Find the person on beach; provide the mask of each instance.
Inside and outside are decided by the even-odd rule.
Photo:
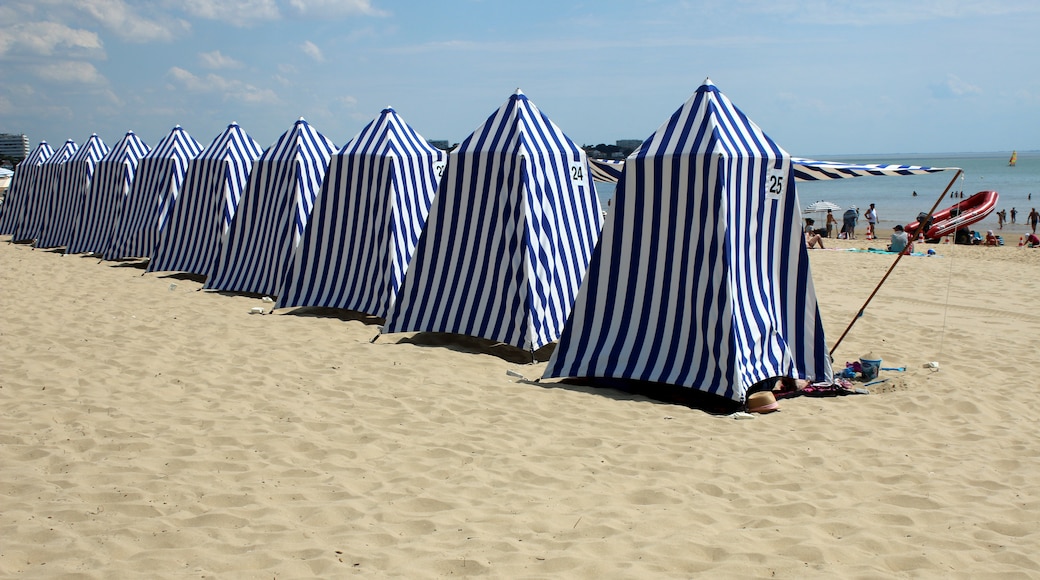
[[[869,209],[864,214],[864,216],[867,220],[867,239],[872,239],[876,238],[875,230],[878,219],[875,204],[871,202]]]
[[[858,214],[856,210],[851,208],[843,213],[843,225],[842,232],[846,234],[846,239],[855,239],[855,235],[854,231],[858,218]]]
[[[1017,212],[1018,214],[1017,209],[1013,207],[1010,212],[1011,224],[1016,224]]]
[[[909,242],[909,238],[902,225],[897,225],[893,227],[894,231],[891,237],[889,246],[887,247],[887,251],[900,253],[907,249]]]
[[[826,229],[826,238],[831,238],[833,229],[837,227],[837,221],[832,212],[832,210],[827,210],[826,223],[825,221]]]
[[[999,241],[993,230],[987,230],[986,238],[984,242],[986,246],[999,246]]]
[[[1040,237],[1033,233],[1026,235],[1025,242],[1026,246],[1031,248],[1036,247],[1040,244]]]
[[[1037,212],[1036,208],[1032,208],[1028,216],[1028,220],[1030,224],[1033,233],[1036,233],[1037,226],[1040,221],[1040,213]]]
[[[997,212],[996,211],[998,219],[998,229],[1003,229],[1004,224],[1006,220],[1006,210],[1001,210]]]
[[[817,244],[821,249],[825,249],[822,240],[822,236],[813,229],[814,221],[811,217],[805,219],[806,224],[803,229],[807,248],[812,250]]]

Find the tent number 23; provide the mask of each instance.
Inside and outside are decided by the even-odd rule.
[[[784,190],[785,182],[785,174],[778,170],[774,169],[770,169],[768,173],[766,183],[767,187],[766,198],[773,200],[779,200]]]

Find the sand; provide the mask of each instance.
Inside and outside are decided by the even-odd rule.
[[[459,337],[381,336],[374,320],[326,309],[250,316],[249,309],[271,307],[258,297],[202,292],[200,281],[183,275],[145,274],[140,261],[104,262],[0,241],[0,576],[43,578],[430,578],[465,575],[503,578],[880,577],[963,578],[1040,577],[1040,477],[1035,338],[1040,332],[1040,250],[1016,248],[1019,230],[1006,231],[1006,248],[931,246],[938,256],[904,258],[834,354],[839,367],[871,351],[902,371],[884,371],[869,396],[782,399],[782,411],[744,421],[608,390],[518,380],[539,377],[546,363],[525,364],[513,350]],[[892,256],[845,251],[884,243],[827,240],[829,249],[809,252],[830,345],[837,340],[893,261]]]

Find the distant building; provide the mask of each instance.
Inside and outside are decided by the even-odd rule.
[[[16,164],[25,158],[29,152],[29,144],[28,137],[23,134],[12,134],[0,133],[0,160],[5,161],[10,161],[12,165]]]
[[[616,145],[620,148],[629,152],[630,153],[636,149],[642,144],[643,140],[633,139],[620,139],[616,141]]]
[[[450,146],[450,142],[447,140],[428,140],[428,143],[434,147],[443,150],[448,150]]]

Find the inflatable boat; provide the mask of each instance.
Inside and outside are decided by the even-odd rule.
[[[971,225],[983,219],[993,212],[997,204],[999,196],[996,191],[981,191],[950,207],[934,213],[928,228],[924,233],[924,237],[928,240],[935,240],[949,234],[954,234],[957,230]],[[920,221],[915,221],[904,227],[913,240],[917,237]]]

